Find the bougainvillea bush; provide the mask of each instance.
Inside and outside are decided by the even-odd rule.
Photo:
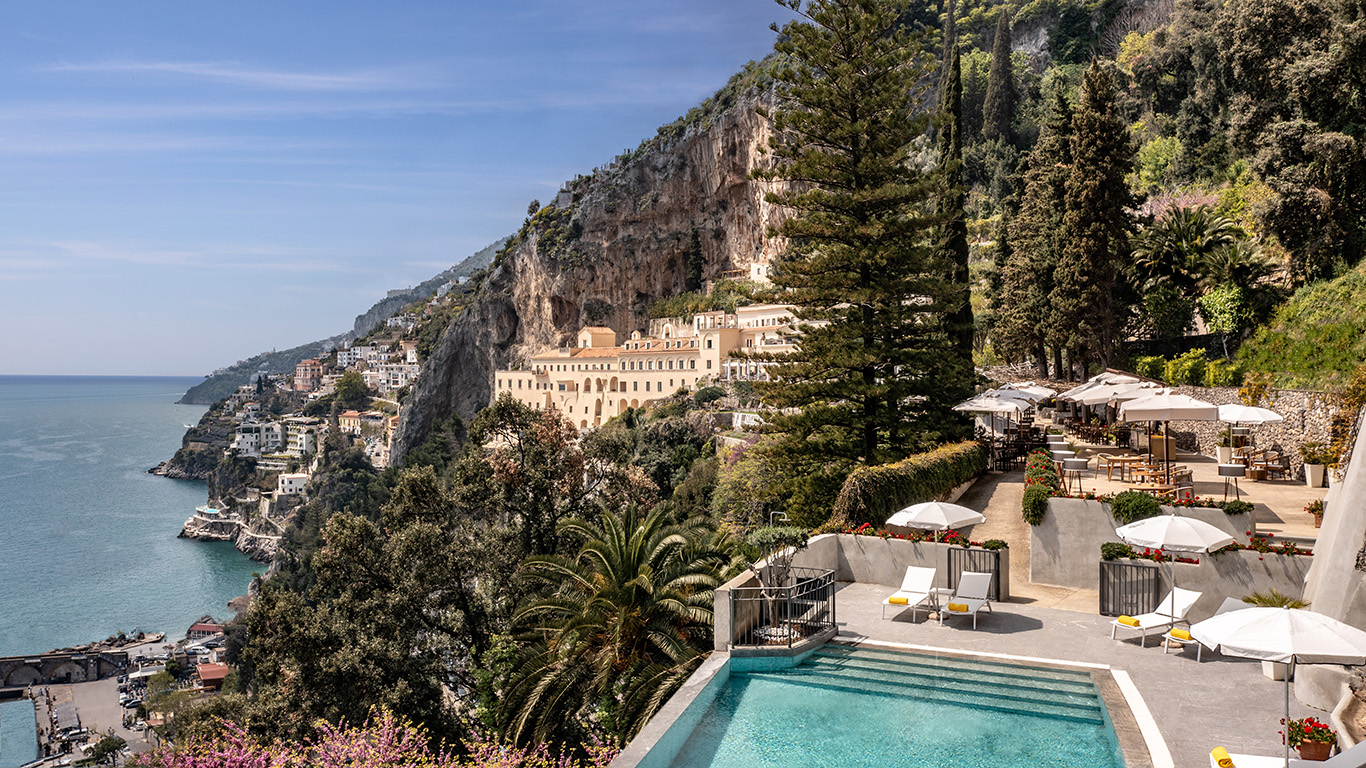
[[[553,755],[545,744],[530,748],[516,748],[484,740],[464,741],[464,757],[453,752],[433,750],[421,730],[388,714],[382,714],[360,726],[350,727],[318,723],[315,737],[306,741],[261,743],[235,724],[225,724],[221,737],[205,740],[193,740],[134,757],[128,765],[141,768],[605,768],[617,755],[616,749],[592,748],[588,757],[584,759]]]

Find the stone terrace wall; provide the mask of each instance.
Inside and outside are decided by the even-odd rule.
[[[1296,477],[1303,478],[1299,447],[1306,443],[1329,443],[1331,419],[1338,406],[1336,397],[1330,393],[1300,390],[1271,390],[1266,400],[1258,404],[1283,416],[1285,421],[1253,427],[1253,434],[1258,448],[1280,450],[1290,459],[1292,472]],[[1179,449],[1215,456],[1219,438],[1228,425],[1218,422],[1172,421],[1170,425],[1171,434],[1176,438]],[[1240,402],[1237,388],[1229,387],[1212,388],[1189,386],[1175,387],[1176,392],[1219,405]]]

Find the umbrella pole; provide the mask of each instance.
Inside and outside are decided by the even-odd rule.
[[[1283,675],[1284,683],[1284,702],[1285,712],[1283,733],[1285,768],[1289,768],[1290,752],[1290,746],[1288,740],[1288,734],[1290,718],[1289,704],[1290,696],[1290,674],[1294,659],[1293,655],[1288,663],[1287,661]]]

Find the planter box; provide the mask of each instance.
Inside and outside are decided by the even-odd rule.
[[[1217,461],[1221,464],[1228,464],[1232,462],[1232,457],[1233,447],[1221,446],[1216,448]]]
[[[1325,465],[1313,464],[1305,463],[1304,467],[1306,482],[1309,487],[1317,488],[1323,485],[1325,473]]]

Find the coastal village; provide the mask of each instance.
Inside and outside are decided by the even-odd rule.
[[[748,64],[710,98],[604,165],[527,204],[525,220],[469,278],[391,294],[337,343],[230,380],[156,474],[205,481],[208,491],[179,536],[231,544],[264,565],[226,616],[202,615],[177,642],[141,635],[0,660],[0,695],[33,703],[40,756],[30,767],[109,763],[158,768],[246,765],[621,768],[973,766],[1088,768],[1366,767],[1366,228],[1362,128],[1336,101],[1363,102],[1366,5],[1283,6],[1272,0],[1102,7],[813,2],[790,3],[771,57]]]

